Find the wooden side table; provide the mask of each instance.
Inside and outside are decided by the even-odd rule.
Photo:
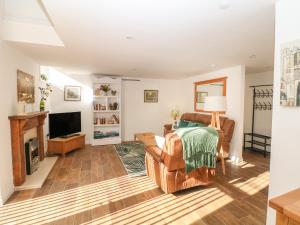
[[[67,138],[59,138],[49,139],[48,142],[48,154],[60,154],[63,156],[65,156],[65,154],[71,151],[78,149],[83,149],[85,146],[85,134],[81,134]]]
[[[270,199],[269,204],[270,207],[276,210],[276,225],[300,225],[300,188],[293,191],[287,193],[283,195]]]

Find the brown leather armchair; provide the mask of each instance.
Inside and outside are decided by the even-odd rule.
[[[172,129],[172,125],[166,125],[165,129],[167,128],[165,136],[165,143],[162,149],[157,146],[146,146],[146,155],[145,159],[146,163],[147,175],[166,193],[171,193],[191,187],[210,184],[209,177],[215,174],[215,169],[211,169],[204,167],[196,169],[188,174],[185,173],[185,162],[183,159],[183,151],[181,139],[177,135],[176,133],[170,132]],[[221,118],[221,126],[224,130],[220,131],[220,136],[218,148],[218,153],[221,148],[222,143],[229,151],[229,143],[231,139],[234,127],[234,121],[225,118]],[[203,122],[206,124],[210,124],[210,116],[208,115],[192,113],[186,113],[180,118],[195,122]]]
[[[147,174],[165,193],[172,193],[180,190],[185,189],[196,186],[209,184],[209,174],[215,174],[214,169],[203,168],[199,168],[194,170],[188,174],[185,173],[185,162],[183,159],[182,144],[180,138],[174,133],[170,133],[166,135],[166,141],[162,150],[157,146],[146,146],[146,154],[145,158]]]

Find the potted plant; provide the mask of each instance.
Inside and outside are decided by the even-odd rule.
[[[104,84],[100,86],[100,90],[104,92],[106,96],[107,94],[111,89],[109,84]]]
[[[40,111],[44,111],[45,109],[45,102],[49,96],[52,91],[52,87],[50,83],[46,82],[48,81],[48,77],[44,74],[41,74],[40,77],[42,85],[39,88],[41,94],[40,107]]]

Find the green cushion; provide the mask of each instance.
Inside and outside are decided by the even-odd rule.
[[[184,128],[188,126],[189,122],[190,121],[180,120],[178,126],[178,128]]]
[[[198,122],[193,122],[189,121],[187,127],[205,127],[206,125],[202,123]]]

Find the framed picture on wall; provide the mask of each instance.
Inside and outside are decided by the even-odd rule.
[[[81,87],[79,86],[65,86],[64,89],[64,100],[67,101],[81,101]]]
[[[280,105],[283,106],[296,107],[300,107],[300,40],[296,40],[288,43],[283,44],[281,47],[281,80],[280,87]]]
[[[197,92],[197,103],[204,103],[205,101],[205,97],[209,96],[208,95],[208,92]]]
[[[144,90],[144,102],[147,103],[157,103],[158,101],[158,90]]]
[[[33,103],[35,102],[35,83],[34,76],[31,75],[23,72],[24,71],[18,70],[17,71],[17,92],[18,102]]]

